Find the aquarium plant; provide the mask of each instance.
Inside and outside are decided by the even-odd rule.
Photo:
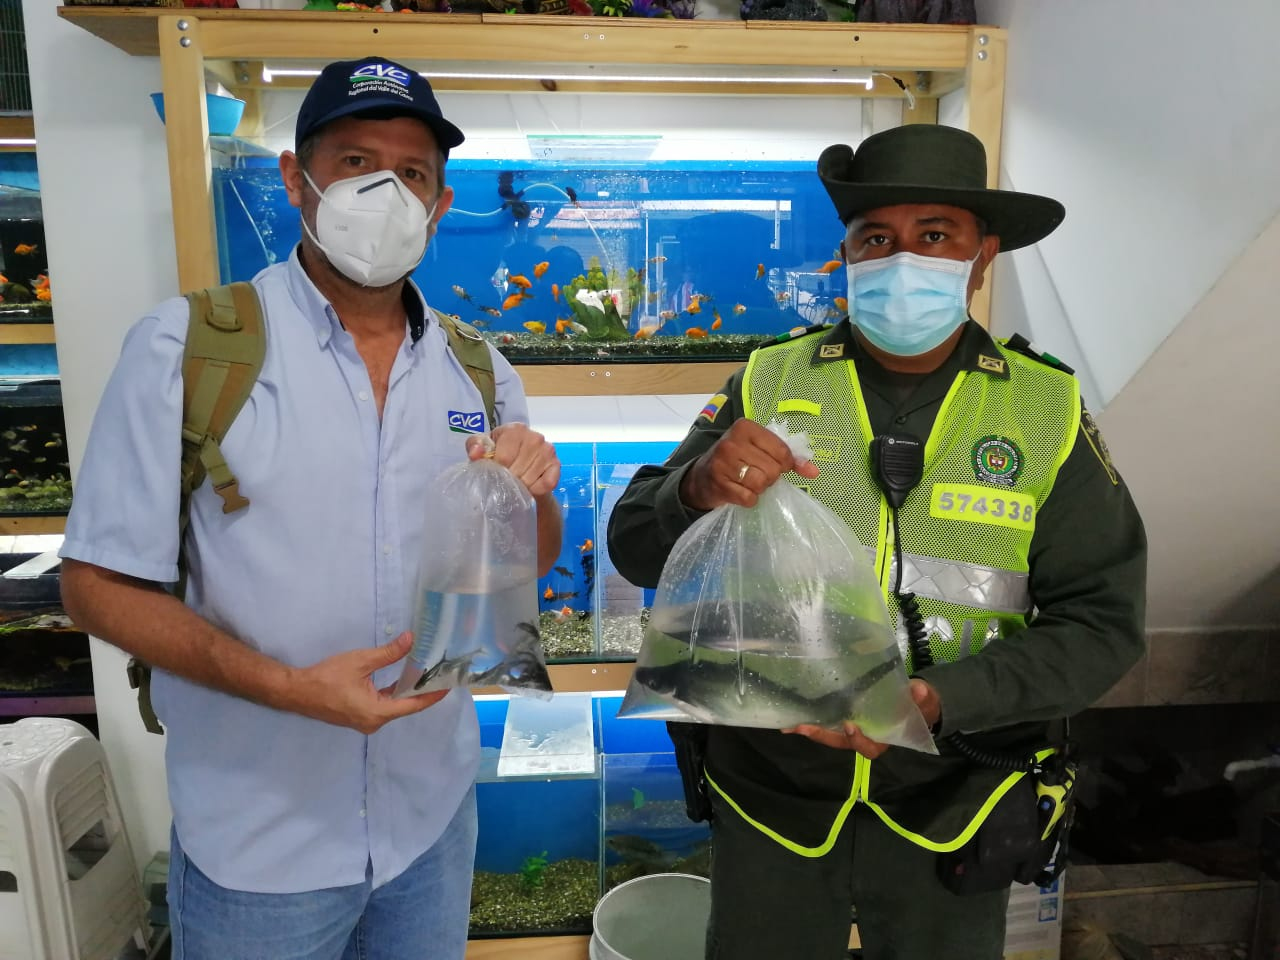
[[[526,888],[533,889],[541,887],[544,881],[544,875],[548,867],[547,852],[545,849],[541,854],[526,857],[521,866],[520,871],[521,880]]]
[[[584,328],[580,335],[583,339],[598,340],[624,340],[630,337],[626,323],[619,311],[616,294],[611,291],[619,287],[619,278],[613,270],[607,276],[598,257],[594,256],[589,260],[587,274],[579,275],[565,287],[563,293],[576,321]],[[635,270],[628,269],[628,291],[642,285]],[[579,297],[580,290],[585,292],[585,297]]]

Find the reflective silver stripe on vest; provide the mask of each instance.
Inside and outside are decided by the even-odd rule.
[[[1029,612],[1032,606],[1027,575],[976,564],[950,561],[904,553],[904,577],[899,591],[964,606],[995,611],[1024,614]],[[896,583],[896,557],[890,568],[888,584]]]

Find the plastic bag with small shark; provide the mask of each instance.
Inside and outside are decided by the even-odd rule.
[[[393,695],[407,696],[461,686],[474,687],[498,686],[511,693],[549,696],[552,690],[538,627],[535,506],[527,490],[508,470],[489,458],[454,465],[441,474],[431,499],[433,537],[428,542],[419,571],[413,643]]]
[[[874,740],[936,754],[932,735],[908,691],[908,679],[883,596],[865,550],[842,518],[785,479],[764,491],[753,509],[727,504],[698,519],[676,542],[662,572],[635,669],[618,716],[780,729],[803,723],[835,728],[850,720]],[[807,437],[787,434],[784,424],[769,425],[800,457],[809,458]]]

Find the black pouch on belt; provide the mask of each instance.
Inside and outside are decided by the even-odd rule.
[[[704,768],[708,731],[703,724],[669,721],[666,726],[674,746],[677,765],[681,775],[687,815],[692,822],[711,821],[712,810]]]
[[[1066,862],[1066,843],[1072,819],[1077,764],[1055,753],[1037,764],[1001,797],[970,841],[957,850],[939,855],[937,864],[940,881],[953,893],[963,895],[1006,889],[1015,882],[1046,887],[1061,872]]]

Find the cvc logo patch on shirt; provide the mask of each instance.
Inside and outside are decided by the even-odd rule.
[[[448,428],[453,432],[473,434],[485,432],[485,419],[483,411],[470,412],[449,410],[447,416]]]

